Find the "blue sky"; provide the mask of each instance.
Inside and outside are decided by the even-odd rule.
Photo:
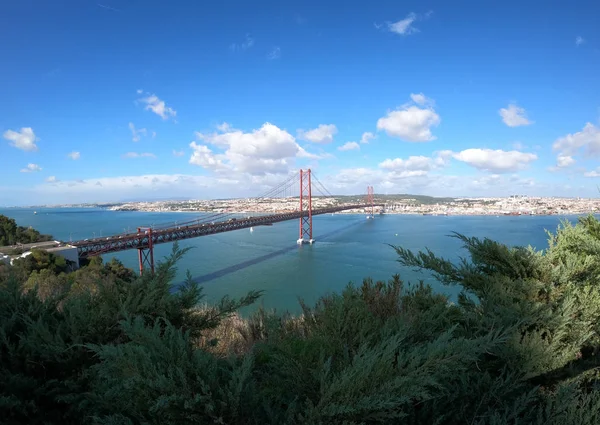
[[[591,1],[550,2],[412,1],[331,2],[245,1],[198,2],[139,0],[20,1],[0,3],[0,52],[4,58],[0,75],[0,206],[173,197],[203,198],[257,195],[302,167],[311,167],[331,192],[343,194],[363,193],[370,184],[379,193],[413,193],[434,195],[479,196],[518,194],[597,197],[600,171],[600,3]]]

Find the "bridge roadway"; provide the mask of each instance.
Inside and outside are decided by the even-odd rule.
[[[149,248],[149,237],[151,237],[153,245],[198,237],[275,223],[299,218],[307,215],[307,211],[295,211],[287,213],[282,213],[266,216],[260,216],[210,223],[202,223],[185,226],[177,226],[169,228],[152,230],[151,232],[144,230],[138,233],[134,233],[70,242],[69,245],[76,246],[80,258],[85,258],[110,253],[134,249]],[[365,203],[332,207],[312,209],[312,216],[354,209],[365,209]],[[384,204],[373,204],[373,206],[382,207]]]

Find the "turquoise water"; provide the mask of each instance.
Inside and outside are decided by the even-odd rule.
[[[225,295],[240,296],[252,288],[266,291],[260,301],[265,307],[298,312],[298,296],[311,303],[326,292],[339,291],[350,281],[360,283],[364,277],[387,280],[397,272],[406,282],[422,279],[432,284],[438,291],[453,295],[458,294],[458,288],[442,286],[427,276],[400,266],[389,243],[416,250],[430,248],[434,253],[455,260],[462,254],[459,241],[446,236],[454,231],[471,236],[488,237],[510,245],[531,245],[539,249],[547,248],[545,229],[554,231],[562,218],[555,216],[446,216],[383,215],[367,221],[364,215],[335,214],[314,217],[314,236],[317,242],[313,245],[297,246],[298,221],[291,221],[255,228],[251,233],[248,229],[182,241],[179,246],[193,248],[180,263],[177,279],[183,281],[187,269],[203,285],[207,301],[213,301]],[[30,226],[64,241],[82,239],[120,233],[128,229],[133,231],[136,227],[185,220],[196,217],[198,213],[166,213],[120,212],[97,209],[38,209],[35,216],[32,209],[4,209],[0,213],[16,219],[19,225]],[[137,252],[133,250],[113,255],[137,271]],[[155,259],[162,258],[171,251],[171,243],[155,246]]]

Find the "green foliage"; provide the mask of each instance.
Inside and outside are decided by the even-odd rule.
[[[17,226],[15,220],[0,214],[0,246],[14,245],[20,243],[24,244],[52,240],[52,236],[40,234],[37,230],[30,227]]]
[[[201,330],[200,326],[213,326],[216,320],[253,301],[259,294],[253,293],[238,302],[228,300],[221,305],[229,309],[201,315],[194,309],[202,297],[201,289],[190,280],[177,291],[173,292],[170,284],[175,272],[174,263],[186,252],[175,247],[172,255],[159,265],[155,275],[146,275],[129,282],[123,282],[114,275],[103,275],[101,270],[92,288],[77,287],[77,279],[83,275],[55,275],[48,269],[32,273],[31,280],[46,279],[46,286],[34,285],[30,287],[21,283],[13,276],[0,284],[0,415],[5,423],[77,424],[86,422],[95,415],[101,416],[105,413],[102,402],[108,395],[101,394],[100,370],[93,367],[103,361],[99,353],[104,349],[115,347],[125,350],[128,345],[137,347],[150,341],[143,338],[139,330],[147,326],[159,334],[160,339],[175,335],[197,335]],[[155,349],[164,355],[172,348],[159,344]],[[85,268],[82,273],[99,272]],[[188,341],[188,350],[194,351]]]
[[[33,249],[30,254],[25,257],[16,259],[14,260],[13,265],[17,273],[27,276],[31,274],[34,271],[49,270],[51,273],[56,274],[67,271],[69,267],[65,258],[40,249]]]
[[[23,281],[14,275],[0,283],[0,415],[6,423],[178,424],[185,423],[247,424],[595,424],[600,422],[600,285],[600,223],[594,217],[584,217],[575,226],[566,222],[550,238],[549,248],[543,252],[521,247],[511,248],[490,240],[454,234],[463,244],[466,256],[455,264],[428,251],[417,253],[394,246],[401,264],[433,273],[443,284],[460,286],[461,292],[455,303],[422,282],[407,286],[397,274],[387,283],[365,279],[361,286],[348,285],[341,293],[324,296],[312,307],[301,302],[303,313],[299,318],[259,309],[244,321],[233,315],[237,309],[253,302],[260,294],[253,291],[238,301],[225,298],[214,306],[198,307],[202,292],[190,277],[174,291],[171,286],[177,261],[186,253],[175,246],[173,254],[157,267],[156,273],[136,277],[119,263],[95,261],[76,273],[54,273],[51,260]],[[227,350],[224,343],[246,348],[246,352]],[[233,323],[237,328],[238,342],[231,337]]]

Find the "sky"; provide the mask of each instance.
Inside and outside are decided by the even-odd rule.
[[[439,196],[600,196],[600,3],[596,1],[343,1],[229,1],[207,2],[138,0],[23,0],[0,2],[0,205],[5,206],[182,198],[197,199],[258,196],[300,169],[309,168],[333,194],[362,194],[370,184],[381,194],[406,193]]]

